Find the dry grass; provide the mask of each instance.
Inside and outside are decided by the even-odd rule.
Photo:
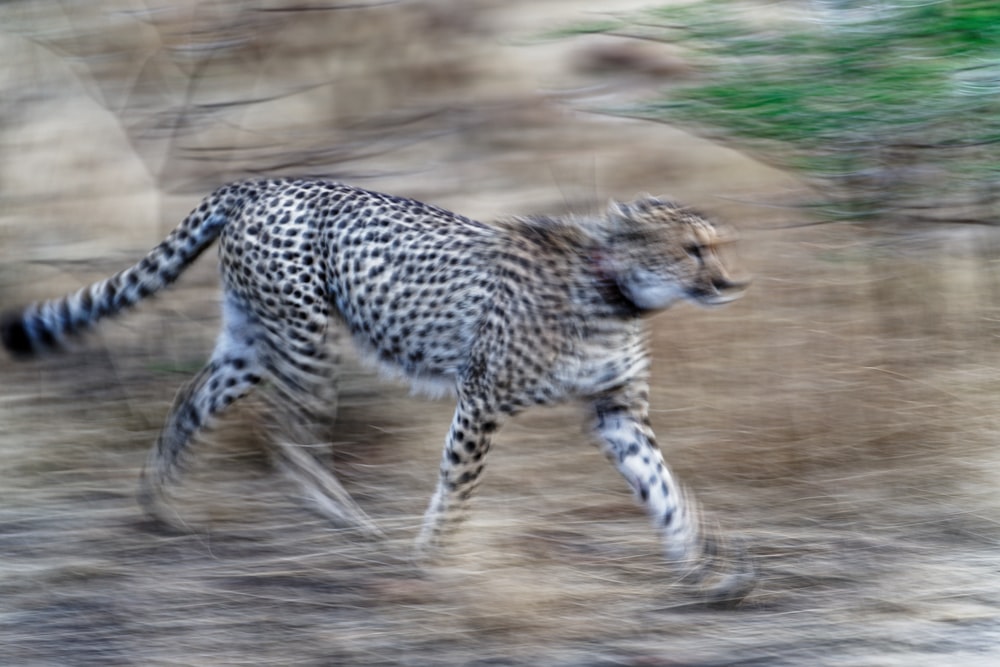
[[[889,242],[835,227],[781,229],[792,213],[741,202],[777,200],[792,181],[744,159],[666,128],[583,117],[535,96],[524,63],[545,56],[538,69],[573,86],[596,81],[568,73],[573,45],[499,48],[465,37],[470,25],[489,15],[500,25],[530,25],[526,15],[564,11],[555,2],[448,13],[429,34],[412,27],[428,17],[417,4],[372,8],[364,21],[347,10],[282,18],[281,32],[250,31],[227,3],[210,5],[218,23],[168,13],[143,24],[169,46],[238,35],[237,45],[213,50],[220,97],[239,99],[254,76],[259,90],[327,79],[336,110],[310,96],[252,108],[234,125],[235,106],[165,139],[140,121],[199,107],[191,101],[157,104],[158,86],[122,85],[151,41],[93,9],[59,10],[47,3],[5,6],[0,51],[24,66],[4,72],[3,142],[14,149],[0,164],[0,294],[3,304],[56,293],[117,269],[159,238],[214,181],[324,148],[351,147],[307,164],[371,187],[418,196],[479,216],[592,206],[593,197],[667,191],[715,213],[743,230],[739,261],[756,279],[746,299],[722,310],[675,309],[652,320],[655,357],[654,424],[674,466],[726,531],[742,537],[761,568],[761,584],[741,608],[727,612],[694,606],[675,591],[660,561],[657,542],[616,474],[588,443],[573,406],[528,414],[503,432],[461,541],[440,565],[420,570],[410,562],[410,543],[430,492],[451,406],[417,399],[354,365],[347,369],[335,442],[336,465],[349,490],[389,534],[385,543],[364,542],[302,511],[260,451],[255,404],[247,403],[204,448],[175,505],[196,531],[166,536],[145,522],[133,500],[136,477],[175,389],[197,366],[214,337],[216,291],[211,259],[204,259],[175,290],[88,340],[85,350],[29,365],[0,362],[0,663],[22,665],[993,665],[1000,657],[1000,526],[996,324],[1000,310],[996,236],[983,229],[945,236],[930,231]],[[130,105],[112,115],[64,74],[83,61],[104,91],[129,90]],[[60,34],[63,51],[15,52],[28,28],[50,41]],[[151,49],[175,68],[149,82],[185,81],[178,56]],[[230,151],[166,151],[196,141]],[[391,152],[354,154],[375,136]],[[403,50],[381,62],[380,40]],[[316,75],[318,61],[341,69]],[[345,63],[347,43],[362,51]]]

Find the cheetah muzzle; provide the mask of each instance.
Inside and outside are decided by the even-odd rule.
[[[627,203],[611,203],[605,215],[576,218],[527,217],[484,224],[420,202],[320,180],[273,179],[239,182],[217,189],[138,264],[62,298],[35,303],[3,317],[0,329],[3,345],[17,358],[53,351],[103,318],[124,311],[173,282],[217,238],[224,291],[221,332],[210,360],[177,396],[142,474],[140,500],[148,512],[166,521],[165,492],[180,473],[185,452],[221,412],[266,379],[277,425],[270,451],[325,516],[373,535],[380,532],[328,469],[300,446],[323,441],[319,425],[335,404],[336,336],[345,330],[366,357],[418,386],[451,393],[458,402],[445,442],[438,483],[417,541],[422,551],[436,547],[477,487],[493,437],[505,420],[528,407],[575,399],[589,406],[593,434],[661,532],[667,559],[703,587],[711,599],[739,599],[751,589],[754,574],[744,558],[726,572],[716,539],[703,528],[694,502],[667,468],[650,426],[647,379],[650,370],[642,317],[683,300],[714,306],[738,298],[745,285],[730,278],[716,250],[727,236],[697,212],[651,196]]]

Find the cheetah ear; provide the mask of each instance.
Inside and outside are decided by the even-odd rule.
[[[607,206],[608,216],[610,220],[627,220],[631,218],[633,213],[629,203],[619,201],[614,199],[610,199]]]
[[[609,219],[628,222],[635,220],[638,214],[659,208],[676,209],[683,209],[682,205],[669,198],[656,196],[643,192],[630,202],[621,202],[613,199],[609,201],[608,208]]]
[[[619,231],[623,228],[633,223],[638,211],[634,203],[630,202],[623,202],[612,199],[608,201],[607,214],[608,227],[610,231]]]
[[[670,196],[658,196],[645,193],[637,198],[636,204],[647,210],[652,209],[659,209],[682,210],[686,207]]]

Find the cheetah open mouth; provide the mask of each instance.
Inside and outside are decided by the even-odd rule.
[[[710,294],[701,294],[694,297],[701,304],[708,306],[719,306],[727,304],[737,300],[743,296],[745,290],[730,290],[726,292]]]
[[[713,284],[711,288],[697,288],[690,290],[688,294],[690,299],[701,305],[708,306],[721,306],[732,302],[742,297],[749,285],[749,281],[730,281],[726,281]]]

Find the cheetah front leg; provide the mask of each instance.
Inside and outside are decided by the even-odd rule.
[[[739,601],[752,589],[755,579],[752,567],[743,555],[722,553],[716,537],[705,532],[695,501],[678,483],[664,461],[648,418],[648,387],[645,382],[635,382],[621,390],[601,396],[593,401],[594,419],[593,429],[607,458],[614,464],[642,503],[662,537],[666,556],[672,565],[694,582],[705,597],[713,601]]]
[[[464,518],[468,502],[478,485],[493,436],[500,424],[499,414],[481,402],[467,399],[460,399],[447,436],[441,462],[437,489],[424,516],[422,528],[417,540],[417,553],[423,557],[430,556],[443,540]]]

